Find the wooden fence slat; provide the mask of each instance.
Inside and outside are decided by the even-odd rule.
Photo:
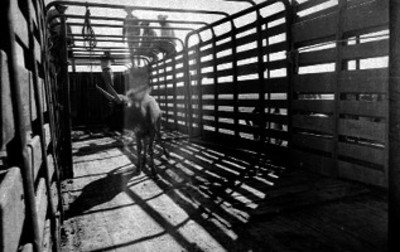
[[[34,180],[35,181],[37,177],[39,170],[42,164],[42,157],[40,141],[40,137],[37,135],[29,140],[28,143],[28,154],[31,161],[31,166],[33,170]]]
[[[296,43],[328,37],[334,36],[336,31],[336,13],[330,13],[325,16],[321,16],[317,18],[298,23],[296,23],[292,26],[293,28],[293,33],[292,37]]]
[[[296,11],[297,9],[297,13],[298,12],[308,9],[320,4],[331,1],[329,0],[311,0],[298,4]]]
[[[340,89],[341,92],[371,93],[388,93],[388,69],[372,69],[370,70],[347,71],[343,71],[340,75],[339,79]]]
[[[360,30],[378,26],[388,25],[389,21],[388,5],[387,1],[375,0],[374,1],[362,2],[358,5],[354,4],[347,9],[346,16],[344,22],[344,31],[347,32],[356,30]]]
[[[367,167],[345,161],[338,160],[338,176],[342,178],[348,178],[346,179],[356,180],[361,182],[370,184],[382,187],[387,187],[387,183],[385,183],[385,177],[383,171],[367,168]]]
[[[293,144],[294,146],[302,148],[313,149],[320,151],[324,151],[325,152],[330,153],[333,151],[332,144],[332,139],[316,135],[296,134],[294,134],[292,138]]]
[[[314,112],[325,113],[333,113],[334,109],[334,101],[330,100],[293,100],[292,102],[292,106],[293,110],[298,111]]]
[[[0,246],[0,251],[17,251],[22,231],[25,218],[25,206],[22,179],[19,168],[14,167],[4,171],[0,171]]]
[[[389,41],[387,40],[380,40],[382,41],[377,41],[352,45],[347,46],[343,47],[343,59],[348,59],[346,60],[352,59],[369,58],[387,56],[389,52]]]
[[[334,73],[323,73],[319,74],[312,74],[298,75],[294,76],[294,84],[293,91],[296,92],[319,93],[331,93],[334,91],[334,87],[336,79],[336,74]]]
[[[7,56],[3,50],[0,50],[0,69],[1,73],[0,78],[0,103],[1,107],[0,116],[0,126],[1,130],[0,137],[0,149],[3,149],[8,142],[13,138],[15,134],[14,119],[12,108],[10,87],[9,74],[7,60]]]
[[[15,25],[14,27],[15,29],[15,33],[17,36],[21,41],[26,48],[30,47],[29,46],[28,26],[27,22],[20,10],[18,5],[18,1],[10,1],[10,2],[12,6],[11,8],[13,12],[12,16],[13,16]]]
[[[363,120],[339,119],[339,134],[342,135],[362,138],[375,141],[384,142],[386,138],[386,127],[384,123],[380,123]]]
[[[309,130],[312,130],[320,132],[329,133],[333,133],[334,127],[334,122],[332,117],[311,116],[299,115],[293,115],[293,127],[298,128]]]
[[[44,178],[41,178],[38,185],[36,192],[37,211],[38,213],[38,221],[40,234],[41,240],[43,237],[46,217],[48,204],[47,197],[47,193],[46,189],[45,180]]]
[[[294,159],[294,165],[299,166],[308,170],[322,174],[327,175],[331,175],[334,168],[334,161],[332,158],[299,150],[293,149],[292,151],[291,149],[292,156]]]
[[[341,101],[340,102],[340,113],[345,114],[356,115],[360,116],[381,117],[385,117],[385,114],[388,109],[388,103],[387,101],[377,102],[355,101],[349,101],[343,100]]]
[[[336,53],[336,49],[334,48],[332,49],[324,49],[324,50],[308,52],[300,53],[299,56],[298,62],[299,66],[312,65],[320,64],[325,63],[330,63],[335,61]]]
[[[339,142],[338,145],[338,152],[340,156],[344,156],[349,157],[367,162],[381,165],[385,165],[386,160],[385,159],[385,151],[383,148],[379,148],[371,146],[353,144],[349,143]]]

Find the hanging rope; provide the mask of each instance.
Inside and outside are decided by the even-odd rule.
[[[86,12],[85,17],[84,24],[82,28],[82,34],[84,41],[84,46],[87,50],[91,51],[92,50],[96,47],[97,44],[96,37],[95,33],[91,25],[90,18],[91,13],[87,5],[86,8]]]

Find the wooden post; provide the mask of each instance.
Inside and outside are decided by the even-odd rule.
[[[336,84],[334,90],[335,107],[333,116],[334,120],[334,131],[332,145],[333,143],[333,150],[332,157],[334,164],[334,170],[329,172],[331,176],[337,177],[339,172],[338,152],[339,146],[339,136],[340,114],[340,96],[341,92],[340,79],[343,69],[343,58],[342,54],[344,42],[342,40],[344,39],[343,28],[345,20],[346,13],[347,7],[347,0],[339,0],[338,5],[337,19],[336,42],[336,57],[335,64],[336,80]]]
[[[389,216],[388,245],[390,251],[400,251],[400,243],[398,240],[398,236],[400,229],[400,15],[400,2],[397,0],[390,0],[389,13],[390,44],[389,71],[389,174],[388,178],[389,188]]]
[[[15,144],[16,150],[13,155],[18,164],[21,169],[21,173],[23,178],[24,195],[26,204],[27,216],[27,223],[31,231],[30,239],[29,240],[33,245],[33,251],[38,252],[41,250],[41,240],[38,219],[37,206],[36,202],[33,175],[33,171],[28,154],[27,141],[27,133],[25,127],[26,123],[23,111],[24,110],[22,102],[22,93],[18,75],[17,57],[15,35],[13,12],[14,13],[13,7],[18,5],[10,2],[13,0],[6,0],[1,3],[0,7],[1,13],[5,18],[1,20],[5,22],[5,48],[9,60],[8,61],[12,101],[16,131],[15,137],[16,139]]]
[[[64,151],[65,169],[64,173],[66,178],[73,178],[73,169],[72,154],[71,131],[71,118],[70,95],[70,87],[68,69],[68,60],[67,37],[67,33],[65,17],[61,16],[61,41],[62,45],[60,49],[62,50],[61,53],[62,56],[61,61],[61,70],[60,75],[62,75],[58,79],[64,81],[61,83],[63,94],[63,104],[64,130],[63,134],[64,136],[63,147]]]

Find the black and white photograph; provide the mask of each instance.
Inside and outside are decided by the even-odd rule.
[[[400,0],[0,0],[0,252],[356,252],[400,252]]]

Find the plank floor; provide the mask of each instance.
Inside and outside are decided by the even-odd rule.
[[[356,183],[323,177],[303,171],[292,169],[263,160],[259,160],[255,155],[197,142],[188,142],[184,136],[171,132],[166,135],[169,139],[167,146],[171,156],[168,160],[157,151],[155,161],[158,172],[158,179],[149,178],[147,169],[139,175],[134,175],[135,149],[128,137],[119,136],[107,137],[99,133],[93,134],[74,132],[73,151],[75,177],[65,182],[63,194],[66,213],[63,229],[62,251],[341,251],[387,251],[387,200],[385,192]]]

